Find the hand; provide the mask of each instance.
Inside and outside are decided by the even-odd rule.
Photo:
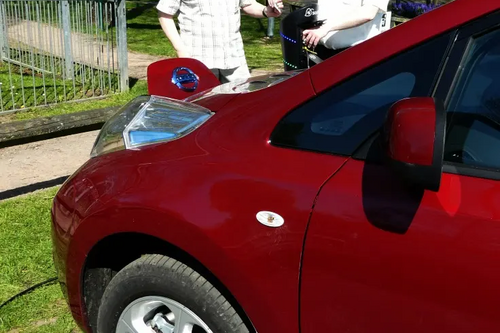
[[[278,17],[281,15],[281,11],[284,6],[283,5],[282,0],[268,0],[268,5],[265,10],[268,17]]]
[[[327,35],[329,31],[326,29],[320,26],[320,27],[312,29],[304,30],[303,34],[303,38],[304,44],[309,48],[313,47],[312,48],[316,47],[320,40]]]
[[[189,52],[187,52],[184,50],[178,50],[177,53],[178,58],[188,58],[190,57],[188,53]]]

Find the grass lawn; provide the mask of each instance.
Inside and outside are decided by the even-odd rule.
[[[0,265],[0,304],[16,294],[28,288],[33,285],[56,276],[52,261],[50,231],[50,211],[52,199],[59,187],[41,191],[25,196],[0,202]],[[80,332],[73,320],[58,284],[53,284],[36,289],[30,293],[20,297],[0,309],[0,332],[12,333],[31,332]]]
[[[156,3],[152,2],[136,2],[127,4],[127,31],[128,49],[137,52],[170,57],[175,57],[176,55],[174,50],[161,28],[158,19],[158,12],[155,7]],[[270,40],[264,39],[265,31],[260,30],[258,20],[242,14],[241,21],[241,30],[248,64],[250,68],[255,68],[271,70],[282,70],[283,66],[279,34],[280,19],[275,19],[274,32],[274,38]],[[267,20],[262,19],[262,23],[267,30]]]
[[[25,72],[21,74],[20,69],[12,65],[10,74],[6,64],[0,64],[0,102],[5,110],[26,108],[26,111],[5,115],[0,115],[0,123],[75,112],[124,104],[136,96],[147,93],[147,84],[143,81],[135,82],[128,93],[111,95],[102,99],[92,99],[87,101],[69,102],[63,101],[77,99],[92,93],[87,84],[80,86],[75,86],[70,82],[51,76],[45,78],[39,73]],[[175,58],[175,53],[170,43],[164,34],[158,22],[157,10],[155,8],[156,2],[136,2],[128,3],[127,22],[128,48],[132,51]],[[269,40],[264,38],[266,32],[261,29],[257,19],[242,15],[241,28],[248,64],[251,69],[261,69],[278,71],[283,69],[279,32],[279,19],[275,19],[274,38]],[[31,108],[36,105],[41,105],[48,103],[54,103],[47,107]],[[267,28],[267,20],[262,20],[263,26]],[[115,86],[114,78],[111,78]],[[45,84],[46,90],[42,89]]]
[[[165,36],[158,22],[156,9],[150,4],[134,4],[129,3],[128,22],[128,50],[156,55],[176,56],[168,40]],[[68,96],[69,100],[76,94],[81,94],[81,91],[76,91],[72,85],[60,80],[45,80],[48,88],[47,93],[43,96],[42,78],[29,73],[22,75],[17,73],[12,76],[13,85],[18,87],[15,91],[13,100],[11,90],[3,88],[0,102],[4,104],[4,109],[10,109],[15,102],[17,108],[21,108],[33,106],[35,97],[38,104],[43,104],[46,98],[60,102],[61,96]],[[259,30],[259,25],[257,19],[242,15],[242,31],[247,59],[250,68],[273,70],[281,70],[283,66],[279,38],[279,20],[275,20],[275,37],[270,40],[263,39],[264,31]],[[112,106],[122,105],[139,95],[147,94],[147,84],[144,80],[131,83],[131,89],[128,93],[111,95],[102,99],[95,99],[84,101],[53,104],[49,106],[32,109],[12,114],[0,115],[0,123],[76,112]],[[7,70],[7,65],[0,65],[0,81],[3,87],[11,86]],[[21,80],[24,86],[25,101],[22,99]],[[263,20],[265,27],[268,21]]]
[[[76,112],[115,106],[123,105],[135,97],[140,95],[147,94],[147,84],[145,80],[140,80],[133,83],[130,90],[126,93],[112,95],[102,99],[96,99],[85,101],[62,103],[40,108],[31,109],[21,112],[3,115],[0,115],[0,124],[11,121],[30,119],[41,117],[57,115]]]
[[[4,63],[0,63],[0,105],[5,110],[12,110],[21,109],[75,100],[79,100],[103,95],[112,94],[118,90],[117,76],[100,70],[91,69],[87,66],[75,65],[75,81],[71,80],[64,80],[60,72],[52,74],[44,74],[32,71],[25,67],[21,67]]]

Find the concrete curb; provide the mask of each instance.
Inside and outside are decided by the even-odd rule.
[[[69,176],[63,176],[57,178],[28,185],[0,192],[0,201],[16,197],[22,195],[31,193],[40,190],[45,189],[63,184]]]
[[[42,117],[28,120],[11,122],[0,124],[0,148],[2,148],[58,137],[100,129],[102,126],[121,106],[111,107],[48,117]]]

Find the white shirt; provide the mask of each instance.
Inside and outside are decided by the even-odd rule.
[[[373,5],[379,8],[377,15],[373,20],[356,27],[337,31],[333,31],[327,34],[321,41],[327,48],[338,49],[350,47],[358,44],[381,33],[384,28],[382,27],[383,15],[387,12],[389,0],[318,0],[318,19],[332,21],[341,20],[344,15],[364,5]],[[389,21],[384,24],[390,24]]]
[[[198,60],[205,64],[209,69],[231,69],[246,65],[246,61],[240,29],[240,8],[252,4],[254,0],[160,0],[156,8],[161,12],[172,15],[178,14],[178,18],[180,30],[180,36],[188,52],[190,57]]]

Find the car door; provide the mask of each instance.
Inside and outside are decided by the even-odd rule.
[[[301,282],[301,328],[303,333],[320,332],[500,332],[500,317],[497,312],[500,295],[500,42],[499,14],[494,14],[462,28],[458,33],[444,71],[432,96],[445,101],[448,119],[447,124],[443,174],[439,191],[433,192],[407,187],[382,162],[376,139],[368,141],[322,188],[311,217],[304,249]]]

